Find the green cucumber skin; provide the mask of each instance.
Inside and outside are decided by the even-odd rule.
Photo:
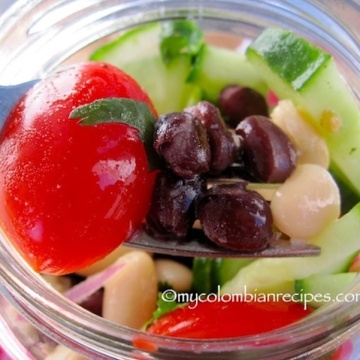
[[[159,55],[151,58],[147,58],[121,65],[121,68],[136,79],[146,91],[152,100],[159,114],[163,114],[177,111],[181,111],[188,106],[194,105],[201,100],[202,94],[199,88],[186,82],[186,79],[190,70],[190,63],[188,58],[184,57],[180,57],[173,60],[166,66],[162,61]],[[174,86],[175,83],[179,85]]]
[[[191,59],[186,55],[178,57],[167,64],[164,63],[161,55],[159,43],[161,27],[160,23],[156,22],[139,27],[124,34],[112,42],[105,45],[97,50],[90,56],[90,60],[95,61],[103,61],[115,65],[133,77],[147,92],[159,114],[167,113],[177,111],[182,111],[185,107],[193,105],[202,99],[202,93],[199,87],[193,84],[186,82],[191,69]]]
[[[304,279],[296,280],[295,283],[295,293],[299,295],[299,301],[305,303],[314,308],[318,308],[330,302],[334,302],[339,294],[344,294],[355,279],[358,274],[353,272],[345,272],[347,273],[329,274],[316,274]]]
[[[216,284],[222,286],[228,281],[232,279],[238,272],[242,268],[254,261],[253,259],[243,258],[245,259],[227,258],[218,258],[214,259],[212,272],[212,275]]]
[[[108,62],[122,69],[137,80],[142,87],[146,90],[159,114],[180,111],[187,107],[195,104],[203,99],[216,103],[222,89],[227,86],[235,84],[250,87],[266,96],[269,88],[244,55],[234,51],[206,44],[202,45],[201,49],[195,60],[195,65],[192,63],[193,59],[185,54],[176,58],[165,64],[162,57],[160,46],[161,22],[155,22],[136,28],[125,33],[115,40],[99,48],[90,56],[90,60]]]
[[[200,87],[203,91],[206,99],[215,103],[218,101],[219,94],[223,88],[229,85],[238,85],[252,88],[266,97],[269,88],[243,54],[237,53],[235,51],[210,45],[204,45],[198,57],[195,69],[190,75],[189,80],[194,84]]]
[[[240,269],[255,260],[251,259],[214,258],[206,258],[201,257],[197,258],[194,258],[193,265],[193,290],[198,293],[206,293],[217,292],[217,288],[233,278]]]
[[[207,258],[199,257],[195,259],[194,257],[192,270],[193,274],[193,282],[192,287],[195,292],[201,294],[206,294],[210,293],[214,290],[214,282],[212,277],[213,259]]]
[[[143,56],[144,54],[153,55],[159,52],[158,47],[153,45],[159,42],[160,28],[159,23],[151,23],[133,29],[126,32],[114,40],[96,49],[90,56],[90,60],[95,61],[110,61],[126,63]]]
[[[274,73],[275,73],[296,91],[300,91],[306,87],[318,70],[325,66],[331,60],[331,56],[310,43],[298,37],[290,31],[269,28],[262,32],[252,43],[248,50],[248,55],[252,50],[264,57]],[[292,60],[284,63],[284,58],[291,58]],[[309,62],[313,65],[310,67],[306,66]]]
[[[335,174],[345,182],[356,193],[360,195],[360,114],[359,107],[346,84],[343,80],[332,57],[308,42],[287,31],[278,29],[267,29],[260,34],[248,48],[246,54],[248,60],[261,75],[268,85],[277,95],[281,99],[289,99],[308,113],[308,120],[317,129],[327,142],[331,157],[331,167]],[[328,110],[332,113],[340,126],[338,130],[330,130],[324,115]],[[295,75],[291,76],[287,72],[280,69],[286,68],[288,64],[299,69]],[[297,47],[296,53],[304,53],[309,56],[294,56],[292,50]],[[292,38],[285,45],[281,42],[288,36]],[[306,61],[313,60],[313,66],[307,68]]]
[[[266,293],[277,292],[294,292],[295,280],[305,278],[315,274],[327,274],[343,272],[347,270],[351,262],[360,249],[360,204],[358,204],[345,215],[330,224],[317,235],[309,240],[310,242],[321,247],[321,252],[320,256],[300,258],[272,258],[258,259],[241,269],[232,280],[228,281],[221,289],[222,293],[241,293],[246,289],[247,292],[262,292]]]

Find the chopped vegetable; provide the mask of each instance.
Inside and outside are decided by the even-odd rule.
[[[317,308],[336,301],[342,302],[346,299],[344,295],[348,290],[350,286],[357,276],[357,273],[349,272],[344,273],[332,274],[314,274],[307,278],[302,279],[295,281],[295,293],[298,294],[299,300],[308,306],[313,308]]]
[[[115,40],[97,49],[91,56],[91,60],[108,62],[119,67],[131,75],[145,88],[160,114],[182,110],[186,107],[195,104],[203,98],[216,102],[222,88],[230,84],[234,84],[251,87],[260,93],[266,95],[268,88],[257,72],[242,54],[205,43],[203,32],[195,23],[187,20],[176,20],[162,23],[157,22],[140,26],[121,35]]]
[[[192,63],[194,62],[204,43],[204,35],[201,29],[193,21],[183,20],[176,20],[163,23],[160,35],[160,49],[163,60],[165,64],[169,64],[174,59],[184,54],[190,57]]]
[[[135,78],[143,88],[147,91],[159,114],[175,111],[180,111],[185,107],[199,101],[201,96],[201,91],[198,86],[187,83],[187,79],[192,69],[193,57],[193,48],[191,35],[183,31],[177,32],[175,28],[179,29],[179,25],[173,27],[174,32],[167,33],[170,27],[165,27],[165,32],[162,36],[162,28],[160,23],[153,23],[144,25],[125,33],[115,40],[96,50],[90,57],[91,60],[107,62],[112,64],[120,68]],[[182,45],[189,47],[190,54],[182,51]],[[163,60],[164,54],[167,60],[165,64]],[[163,44],[160,50],[160,42]],[[187,27],[186,22],[183,29]],[[202,38],[195,39],[196,42]],[[171,40],[175,38],[175,43]]]
[[[327,142],[330,152],[333,170],[359,195],[360,191],[360,113],[358,105],[336,67],[333,57],[321,49],[301,38],[292,32],[280,29],[266,29],[251,43],[246,53],[247,58],[279,98],[292,100],[301,110],[309,122],[314,125]]]
[[[239,271],[234,278],[225,284],[222,288],[222,293],[235,293],[242,292],[246,289],[249,292],[257,291],[270,292],[294,292],[294,284],[295,280],[307,277],[317,273],[335,273],[347,270],[353,258],[360,251],[360,240],[358,235],[360,232],[360,204],[357,204],[350,212],[326,226],[322,231],[315,236],[309,239],[310,242],[321,247],[321,254],[316,257],[307,258],[259,259],[254,261]]]
[[[77,303],[81,303],[83,301],[98,290],[102,288],[107,281],[119,271],[120,271],[125,264],[123,263],[116,263],[118,264],[113,264],[105,269],[101,272],[91,275],[93,276],[88,276],[85,280],[72,287],[72,288],[65,292],[64,296],[73,301]]]
[[[241,268],[249,264],[254,260],[250,258],[234,259],[236,258],[206,258],[198,257],[194,259],[192,268],[193,274],[193,287],[195,292],[200,293],[209,293],[217,290],[217,287],[223,285],[235,276]]]
[[[212,102],[216,102],[222,89],[229,85],[239,85],[249,87],[255,90],[261,94],[266,96],[269,86],[265,83],[260,75],[244,55],[233,51],[216,46],[205,44],[198,56],[194,69],[190,77],[190,81],[201,88],[204,93],[204,98]]]

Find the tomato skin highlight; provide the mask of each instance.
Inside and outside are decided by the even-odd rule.
[[[89,265],[105,256],[125,241],[131,232],[141,224],[148,210],[155,177],[154,172],[149,174],[146,152],[135,128],[119,123],[105,123],[92,126],[81,125],[77,119],[69,119],[70,112],[75,108],[101,98],[122,97],[146,102],[156,117],[156,112],[148,97],[135,81],[121,70],[104,63],[86,62],[73,66],[42,81],[29,91],[13,110],[6,121],[0,137],[0,225],[8,237],[34,269],[39,272],[59,275],[72,272]]]
[[[147,332],[154,334],[165,336],[182,338],[203,339],[218,339],[254,335],[278,329],[302,319],[313,311],[309,309],[305,309],[301,303],[279,301],[267,302],[243,301],[218,301],[204,301],[196,303],[191,303],[183,307],[180,307],[164,315],[155,321],[147,328]]]

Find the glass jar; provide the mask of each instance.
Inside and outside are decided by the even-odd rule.
[[[231,0],[18,0],[0,19],[0,84],[13,84],[43,77],[60,65],[84,59],[97,46],[117,33],[136,25],[160,19],[189,17],[197,20],[206,29],[216,29],[241,37],[253,37],[264,27],[285,27],[322,46],[333,54],[340,69],[357,99],[360,93],[360,55],[358,33],[354,28],[360,11],[356,2],[275,0],[271,1]],[[0,276],[1,282],[0,315],[0,340],[7,351],[16,359],[44,359],[51,343],[61,343],[90,358],[103,359],[203,359],[302,359],[329,358],[333,351],[349,339],[355,339],[360,327],[360,302],[351,301],[326,305],[304,321],[271,333],[229,340],[209,341],[183,340],[154,336],[113,324],[84,310],[63,297],[45,283],[39,275],[35,274],[0,233]],[[360,282],[356,281],[350,291],[355,294],[360,293]],[[355,357],[357,353],[355,340],[349,344]]]

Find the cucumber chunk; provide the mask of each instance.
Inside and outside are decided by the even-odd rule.
[[[108,62],[120,68],[136,79],[149,95],[159,114],[182,110],[187,107],[195,104],[204,98],[215,103],[223,87],[234,84],[250,87],[266,96],[268,88],[266,84],[244,55],[233,51],[203,43],[202,30],[195,24],[185,20],[171,23],[164,23],[156,22],[140,26],[123,34],[113,41],[99,48],[90,56],[90,60]],[[186,51],[181,47],[186,43]],[[182,34],[187,38],[181,38]]]
[[[218,258],[214,259],[212,275],[215,283],[221,286],[225,284],[225,283],[233,278],[238,272],[242,268],[254,261],[254,259],[248,258],[239,259],[233,258]]]
[[[196,66],[190,76],[190,81],[201,88],[204,92],[204,96],[208,101],[217,102],[220,93],[223,88],[229,85],[237,85],[249,87],[257,91],[265,96],[267,93],[268,87],[257,72],[244,55],[228,49],[208,45],[204,45],[196,61]]]
[[[136,79],[141,86],[145,89],[159,114],[177,111],[182,111],[185,107],[196,104],[201,98],[202,94],[198,86],[188,83],[187,80],[192,66],[190,57],[185,55],[176,57],[166,64],[163,61],[160,49],[160,42],[161,24],[158,22],[141,26],[122,35],[115,40],[99,48],[90,56],[90,60],[107,62],[118,67]]]
[[[265,293],[280,292],[294,292],[295,280],[305,278],[315,274],[326,274],[342,272],[346,271],[355,255],[360,249],[360,240],[359,236],[360,230],[360,203],[354,207],[345,215],[330,224],[314,237],[310,239],[311,243],[321,247],[321,255],[314,257],[300,258],[266,258],[256,260],[241,269],[232,280],[228,281],[221,289],[222,293],[241,293],[245,291],[250,292],[261,292]]]
[[[328,303],[344,300],[343,295],[347,290],[358,274],[351,272],[346,273],[330,274],[317,274],[301,280],[296,280],[295,285],[295,293],[298,294],[298,300],[305,304],[314,308],[318,308]]]
[[[248,258],[241,259],[225,258],[207,258],[199,257],[194,259],[193,264],[193,290],[199,293],[207,293],[216,292],[218,286],[221,286],[234,277],[240,269],[255,260]]]
[[[203,294],[203,293],[208,294],[214,290],[214,283],[212,277],[213,259],[208,258],[198,257],[199,258],[194,258],[192,270],[193,274],[193,289],[195,292]]]
[[[359,107],[346,84],[337,69],[334,59],[324,51],[289,31],[278,29],[266,29],[253,41],[246,51],[246,57],[280,99],[291,99],[295,104],[301,108],[309,122],[316,128],[325,139],[329,148],[332,164],[332,170],[346,182],[356,193],[360,195],[360,114]]]

